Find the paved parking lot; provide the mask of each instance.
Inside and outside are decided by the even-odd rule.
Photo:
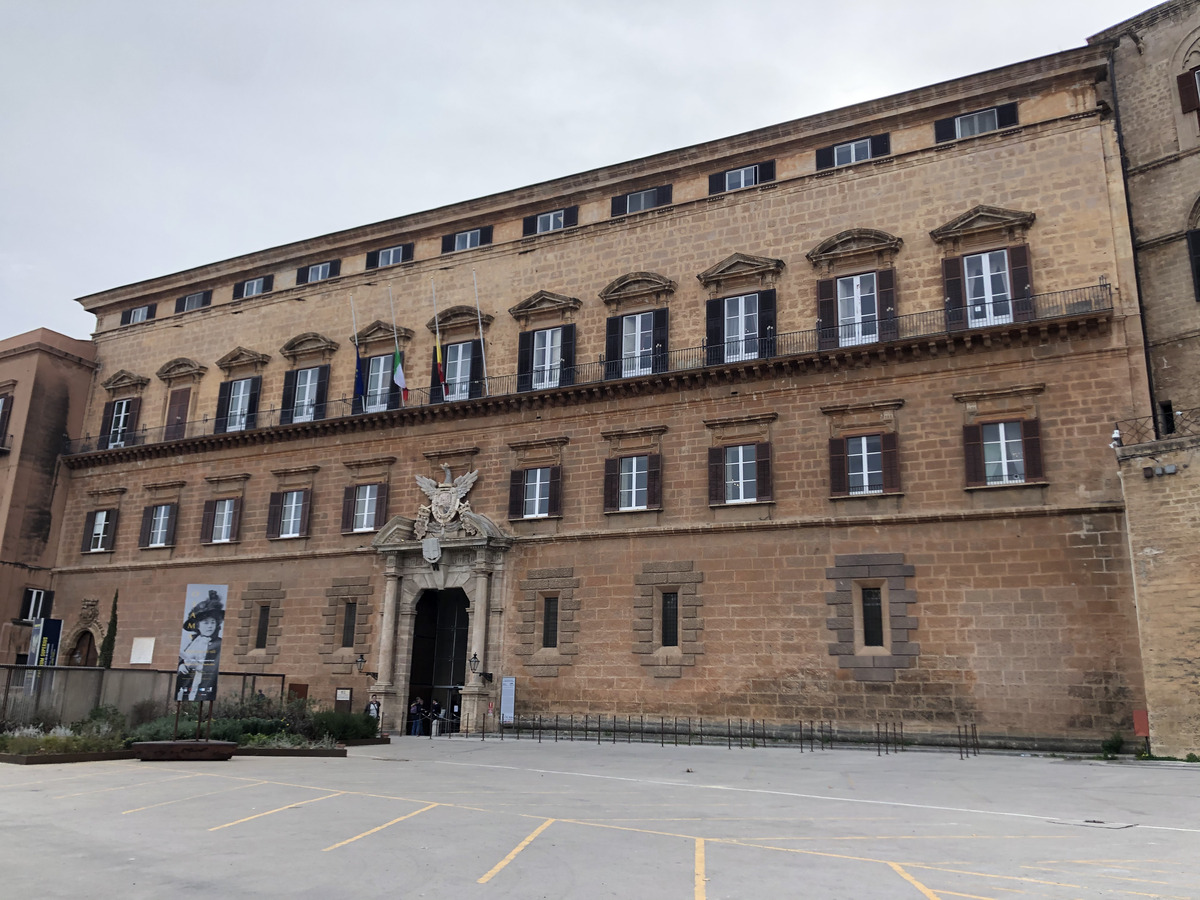
[[[113,762],[30,767],[0,766],[0,800],[6,813],[0,839],[0,881],[3,897],[192,898],[242,897],[719,898],[1200,898],[1200,766],[1158,766],[1012,756],[959,759],[957,753],[910,752],[879,758],[873,751],[764,749],[396,738],[391,745],[351,749],[348,759],[235,758],[222,764]]]

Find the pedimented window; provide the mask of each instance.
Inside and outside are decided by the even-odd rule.
[[[325,336],[314,332],[310,332],[295,336],[280,348],[280,352],[294,365],[302,361],[307,362],[314,361],[327,362],[338,347],[338,343]]]
[[[696,276],[709,291],[711,296],[716,296],[736,290],[749,290],[774,287],[785,264],[783,260],[756,256],[742,253],[735,253]]]
[[[675,282],[657,273],[645,272],[632,272],[621,276],[602,289],[599,295],[603,302],[617,311],[630,307],[644,307],[663,306],[668,304],[677,287]]]
[[[541,290],[512,307],[508,310],[511,316],[519,322],[523,328],[528,326],[530,322],[535,321],[539,323],[567,323],[573,321],[574,313],[583,305],[581,300],[548,291]]]

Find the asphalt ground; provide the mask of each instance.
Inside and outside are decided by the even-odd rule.
[[[937,898],[1200,898],[1200,765],[1136,764],[990,754],[961,760],[957,752],[908,752],[880,757],[872,750],[759,749],[396,737],[391,745],[352,748],[347,759],[248,757],[213,763],[112,762],[0,768],[0,898],[462,898]]]

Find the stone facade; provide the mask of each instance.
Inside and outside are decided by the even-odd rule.
[[[1129,545],[1136,590],[1152,749],[1156,754],[1183,757],[1189,753],[1200,754],[1200,540],[1200,436],[1161,440],[1117,450],[1129,523]]]
[[[1200,536],[1200,511],[1195,474],[1197,438],[1200,433],[1200,1],[1170,0],[1089,39],[1092,45],[1111,47],[1113,97],[1122,136],[1135,256],[1143,310],[1155,416],[1118,422],[1118,432],[1125,446],[1116,448],[1125,501],[1145,674],[1152,752],[1179,756],[1200,752],[1200,671],[1197,667],[1200,621],[1196,582]]]
[[[1197,253],[1200,249],[1200,110],[1183,111],[1188,102],[1181,94],[1181,77],[1196,92],[1196,70],[1200,68],[1200,1],[1176,0],[1161,4],[1090,39],[1098,47],[1111,41],[1114,91],[1124,149],[1134,247],[1140,283],[1156,411],[1162,436],[1169,436],[1174,431],[1173,414],[1200,408],[1200,255],[1194,262],[1189,253],[1189,232]]]
[[[1112,421],[1149,412],[1117,135],[1097,92],[1106,74],[1106,48],[1084,48],[731,138],[258,253],[81,299],[97,316],[97,377],[80,440],[65,461],[69,496],[54,581],[66,610],[122,589],[118,662],[134,637],[158,638],[152,666],[173,667],[180,601],[187,583],[227,583],[239,609],[233,668],[281,672],[327,702],[339,686],[381,690],[390,722],[407,705],[425,597],[455,598],[468,614],[445,686],[460,685],[465,714],[482,715],[511,675],[519,714],[594,713],[835,720],[848,728],[902,716],[916,733],[945,734],[966,720],[996,739],[1084,744],[1124,726],[1144,698],[1119,478],[1106,448]],[[443,480],[443,464],[453,477],[479,473],[470,493],[471,528],[428,548],[413,527],[425,498],[413,475]],[[355,339],[365,359],[403,351],[410,400],[367,412],[355,384]],[[860,652],[853,591],[880,582],[890,591],[886,654]],[[487,372],[450,403],[430,372],[439,334],[450,383],[463,345],[486,350]],[[1004,426],[1003,453],[1021,455],[1024,468],[986,477],[982,429]],[[538,374],[533,332],[561,327],[563,370]],[[256,387],[256,417],[230,427],[232,381]],[[146,542],[147,507],[173,508],[170,541]],[[298,415],[299,372],[319,372],[318,413]],[[213,504],[236,501],[236,530],[214,541]],[[845,312],[826,292],[840,282],[877,304]],[[386,510],[362,528],[356,491],[372,487]],[[112,541],[99,547],[86,530],[100,511],[114,511]],[[284,495],[304,498],[297,531],[280,526]],[[855,446],[874,474],[856,489],[847,479]],[[114,403],[139,417],[113,446]],[[964,257],[999,267],[963,286]],[[643,468],[643,494],[621,479],[625,460]],[[554,643],[545,647],[547,597],[558,614]],[[351,598],[362,617],[348,632],[338,613]],[[455,235],[474,232],[479,245],[455,252]],[[267,647],[253,648],[264,604]],[[473,653],[493,683],[463,668]],[[244,296],[259,276],[270,276],[269,290]],[[978,300],[984,280],[1004,300]],[[352,669],[360,652],[377,679]],[[564,227],[537,233],[539,214]]]
[[[38,592],[35,607],[54,615],[52,574],[66,493],[58,489],[59,455],[65,435],[80,433],[94,367],[94,348],[90,342],[72,339],[45,328],[0,341],[0,664],[26,660],[33,624],[21,614],[27,613],[26,600],[30,591]],[[65,662],[83,630],[87,630],[94,647],[100,643],[101,628],[92,609],[82,625],[63,635],[59,655]],[[72,618],[78,621],[82,608],[73,603]]]

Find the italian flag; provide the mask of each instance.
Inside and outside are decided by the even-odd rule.
[[[409,393],[406,384],[405,376],[402,367],[403,359],[403,355],[397,348],[394,353],[393,365],[394,367],[394,383],[401,389],[403,402],[407,404],[409,397]]]

